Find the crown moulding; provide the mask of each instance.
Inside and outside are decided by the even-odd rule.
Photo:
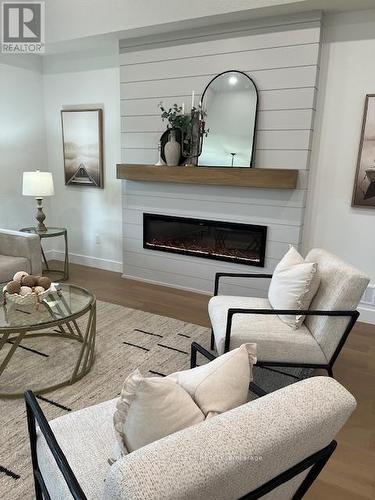
[[[117,178],[130,181],[160,182],[207,185],[244,187],[278,189],[295,189],[297,185],[298,171],[294,169],[268,168],[231,167],[179,166],[174,167],[136,164],[117,164]]]

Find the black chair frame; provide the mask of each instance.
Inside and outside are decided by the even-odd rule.
[[[287,310],[281,309],[229,308],[227,315],[226,332],[224,348],[224,352],[228,352],[230,349],[231,333],[233,320],[234,315],[239,314],[279,315],[294,315],[315,316],[348,317],[349,321],[333,354],[330,360],[326,363],[280,362],[263,360],[257,362],[257,366],[265,368],[270,367],[292,367],[318,369],[322,369],[326,370],[329,376],[333,377],[333,366],[359,316],[358,310]],[[219,285],[221,277],[260,278],[272,278],[272,274],[244,273],[215,273],[214,297],[219,294]],[[215,340],[213,329],[211,329],[211,350],[214,350]]]
[[[25,397],[32,463],[35,488],[35,496],[36,500],[52,500],[47,488],[39,467],[37,453],[37,435],[36,424],[38,424],[39,430],[43,436],[62,475],[67,485],[74,500],[88,500],[57,441],[49,424],[32,391],[25,392]],[[299,474],[310,469],[305,478],[293,496],[293,500],[301,500],[319,474],[333,453],[337,445],[334,439],[329,445],[296,464],[269,481],[242,497],[241,500],[255,500],[262,497],[271,491],[290,480]],[[205,352],[210,356],[214,356],[196,343],[197,348],[195,351],[195,363],[196,361],[196,351]]]

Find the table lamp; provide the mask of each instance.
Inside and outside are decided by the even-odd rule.
[[[28,196],[35,196],[37,203],[37,211],[36,218],[38,222],[37,230],[41,232],[47,231],[47,228],[43,222],[47,216],[43,213],[42,198],[46,196],[50,196],[54,195],[54,189],[52,173],[48,172],[42,172],[38,170],[33,172],[23,172],[23,195]]]

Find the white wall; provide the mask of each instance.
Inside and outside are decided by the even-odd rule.
[[[68,228],[70,257],[71,262],[117,271],[122,270],[121,223],[121,184],[115,177],[115,167],[120,158],[119,70],[118,65],[118,47],[115,43],[98,57],[96,53],[72,54],[68,57],[64,56],[46,57],[44,67],[44,101],[48,155],[48,165],[54,176],[56,193],[52,200],[52,222],[56,225],[62,225]],[[65,186],[64,179],[60,110],[66,108],[78,108],[99,107],[103,108],[104,126],[104,189],[75,186]],[[62,243],[55,241],[53,248],[57,250],[54,257],[61,258]],[[99,236],[100,244],[96,243]]]
[[[323,40],[317,109],[311,166],[312,175],[304,238],[304,249],[319,246],[335,253],[367,273],[375,283],[375,209],[359,208],[351,208],[351,201],[361,129],[364,102],[366,93],[375,93],[375,10],[360,13],[344,14],[328,17],[324,21]]]
[[[161,120],[157,104],[162,100],[166,106],[184,101],[186,110],[191,102],[191,91],[195,90],[197,100],[210,80],[217,74],[229,69],[238,69],[248,73],[253,79],[259,91],[259,111],[255,158],[255,167],[294,168],[299,170],[297,190],[255,189],[138,182],[124,182],[123,193],[124,275],[184,288],[207,291],[211,290],[215,271],[242,271],[250,267],[142,249],[142,213],[146,212],[265,225],[269,228],[264,272],[272,271],[290,244],[299,245],[302,231],[309,170],[310,145],[314,112],[320,41],[320,14],[314,14],[284,21],[273,19],[260,25],[208,40],[170,40],[164,46],[148,44],[135,50],[124,46],[120,55],[122,156],[123,163],[156,163],[158,140],[166,126]],[[261,286],[260,294],[264,294],[264,285],[257,280],[256,286]]]
[[[10,56],[0,55],[0,227],[5,228],[17,229],[30,225],[34,225],[34,214],[36,204],[33,198],[22,196],[22,172],[26,170],[47,170],[44,117],[43,112],[43,84],[41,58],[32,56]],[[45,200],[44,206],[47,215],[49,211],[49,201]]]

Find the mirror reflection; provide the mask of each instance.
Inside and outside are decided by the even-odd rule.
[[[201,107],[206,112],[205,127],[208,134],[203,140],[202,152],[199,158],[199,165],[232,167],[250,167],[252,163],[258,98],[256,86],[249,76],[239,71],[227,71],[215,77],[207,86],[202,96]]]

